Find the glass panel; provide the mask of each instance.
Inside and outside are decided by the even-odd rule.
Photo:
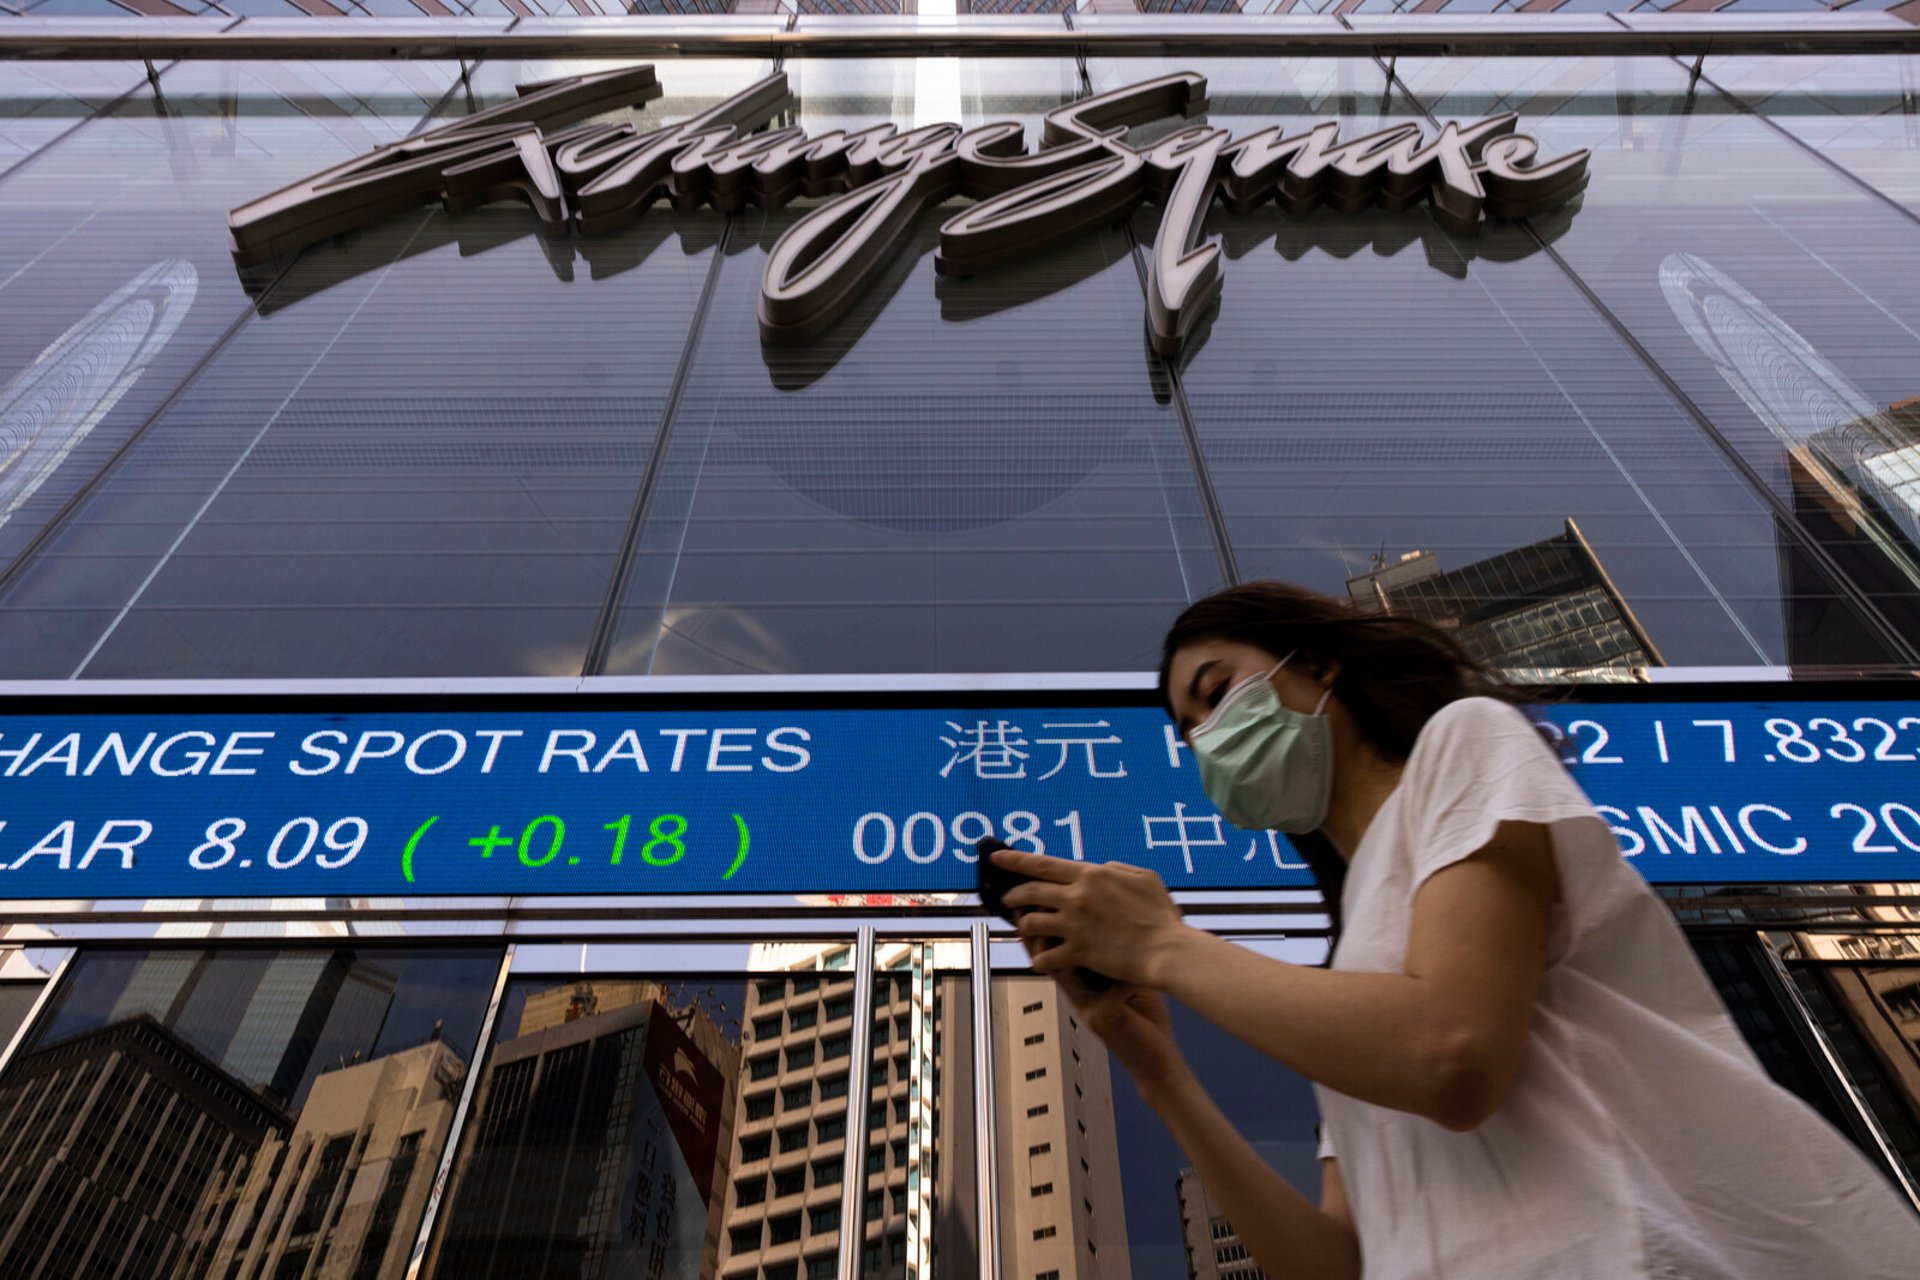
[[[1705,69],[1711,81],[1841,167],[1916,212],[1920,212],[1920,116],[1913,105],[1920,96],[1920,58],[1909,56],[1783,56],[1715,58]]]
[[[1580,230],[1592,207],[1583,211],[1539,220],[1540,239],[1510,223],[1489,224],[1477,238],[1443,232],[1424,209],[1288,214],[1269,202],[1241,215],[1216,205],[1206,229],[1223,238],[1227,263],[1218,319],[1191,341],[1183,361],[1185,390],[1242,575],[1289,579],[1370,607],[1416,613],[1452,626],[1480,657],[1524,679],[1591,676],[1662,663],[1744,664],[1815,660],[1885,661],[1889,658],[1769,506],[1541,249]],[[1200,60],[1214,105],[1208,121],[1241,136],[1276,125],[1290,135],[1331,119],[1347,140],[1424,116],[1378,96],[1384,82],[1370,62]],[[1088,63],[1096,89],[1109,89],[1170,68],[1117,58]],[[1440,117],[1468,122],[1505,106],[1452,100]],[[1143,241],[1156,233],[1157,213],[1143,209],[1134,224]],[[1587,141],[1544,137],[1546,155],[1556,156]]]
[[[1125,237],[1104,231],[1020,267],[967,279],[936,278],[931,252],[952,205],[923,217],[852,312],[804,347],[762,345],[756,311],[767,252],[799,213],[747,211],[737,219],[642,537],[609,672],[1123,669],[1151,666],[1165,618],[1185,600],[1216,585],[1218,572],[1168,388],[1143,350],[1143,307]],[[812,132],[841,127],[1020,118],[1033,143],[1038,113],[1080,94],[1072,62],[931,59],[888,63],[823,60],[788,64],[799,95],[798,122]]]
[[[591,976],[515,978],[507,988],[453,1172],[447,1208],[427,1257],[427,1273],[451,1277],[713,1277],[722,1242],[722,1215],[734,1182],[738,1094],[744,1086],[741,1011],[749,984],[738,977],[626,977],[595,971]]]
[[[1665,59],[1402,59],[1398,69],[1419,100],[1443,120],[1515,110],[1548,155],[1592,147],[1591,181],[1576,212],[1539,227],[1570,267],[1707,416],[1782,528],[1776,570],[1751,530],[1766,517],[1741,516],[1731,507],[1696,533],[1668,519],[1769,658],[1800,665],[1909,660],[1919,636],[1920,430],[1912,420],[1920,359],[1920,237],[1911,220],[1708,87],[1690,96],[1686,68]],[[1659,432],[1665,475],[1689,480],[1682,510],[1690,517],[1720,488],[1705,465],[1679,465],[1686,419],[1650,404],[1628,416]],[[1549,362],[1556,377],[1597,375],[1604,366],[1604,336],[1597,333],[1588,355]],[[1836,592],[1840,573],[1888,619],[1876,632]],[[1661,474],[1622,453],[1628,473],[1649,489]],[[1589,397],[1580,407],[1606,434],[1608,406]],[[1598,556],[1612,571],[1617,554],[1596,536]],[[1616,572],[1623,594],[1638,607],[1641,593]],[[1666,624],[1647,621],[1659,641]],[[1681,592],[1676,572],[1665,594]]]
[[[0,61],[0,177],[143,81],[145,71],[138,63],[110,62]]]
[[[25,655],[86,676],[567,675],[581,671],[721,224],[716,214],[656,210],[633,228],[608,237],[546,239],[529,210],[497,204],[455,216],[422,207],[306,251],[260,303],[261,317],[235,334],[21,579],[5,604],[74,633],[67,653]],[[472,78],[481,105],[523,83],[601,68],[550,63],[482,68]],[[743,88],[765,69],[751,60],[680,79],[679,114],[703,107],[699,95]],[[662,118],[658,101],[639,113],[611,113],[649,129]]]
[[[13,457],[0,470],[0,570],[82,489],[252,305],[229,255],[226,211],[315,171],[404,136],[438,101],[454,77],[448,66],[431,62],[181,63],[161,74],[159,93],[146,84],[101,116],[88,120],[0,179],[0,437]],[[31,573],[0,601],[12,616],[0,633],[0,672],[8,676],[70,675],[153,562],[127,555],[128,545],[166,547],[183,523],[151,509],[129,511],[123,503],[80,513],[93,535],[65,541],[53,575]],[[169,456],[217,479],[233,459],[174,431]],[[189,513],[207,493],[207,483],[182,495],[171,478],[161,483]]]
[[[0,1081],[0,1235],[10,1241],[0,1271],[10,1276],[131,1274],[174,1277],[301,1276],[309,1266],[356,1280],[389,1280],[404,1274],[500,964],[500,950],[102,950],[78,955],[45,1019]]]

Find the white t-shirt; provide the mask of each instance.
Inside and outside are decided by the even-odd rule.
[[[1336,1156],[1360,1240],[1366,1280],[1614,1280],[1631,1276],[1702,1280],[1909,1280],[1920,1275],[1920,1220],[1862,1154],[1797,1097],[1772,1082],[1744,1042],[1665,905],[1623,857],[1613,835],[1524,714],[1496,700],[1472,697],[1446,706],[1421,731],[1397,789],[1386,800],[1352,858],[1343,896],[1344,928],[1331,967],[1347,971],[1403,973],[1414,899],[1426,877],[1482,848],[1503,819],[1549,825],[1561,889],[1526,1057],[1509,1095],[1491,1119],[1464,1133],[1316,1086],[1323,1122],[1322,1156]]]

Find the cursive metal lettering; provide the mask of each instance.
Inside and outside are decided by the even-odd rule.
[[[794,105],[784,73],[776,73],[685,121],[641,133],[633,123],[577,123],[661,96],[652,66],[640,66],[522,87],[517,100],[362,156],[231,211],[232,251],[242,265],[264,261],[437,198],[450,212],[502,198],[527,202],[550,234],[602,234],[626,226],[662,197],[681,208],[776,209],[801,196],[826,199],[787,229],[767,258],[759,308],[761,335],[769,343],[807,341],[848,311],[926,209],[960,197],[974,202],[942,223],[934,266],[944,276],[968,276],[1029,258],[1153,204],[1162,211],[1149,262],[1147,319],[1153,347],[1175,355],[1223,287],[1223,249],[1201,230],[1216,197],[1237,214],[1271,200],[1290,213],[1429,205],[1434,221],[1455,235],[1474,236],[1487,217],[1522,219],[1562,207],[1586,186],[1587,151],[1543,161],[1512,113],[1441,128],[1431,140],[1411,121],[1343,142],[1333,121],[1287,137],[1275,126],[1234,141],[1227,131],[1196,122],[1141,148],[1125,141],[1130,127],[1170,117],[1198,118],[1206,109],[1206,79],[1194,72],[1175,73],[1068,103],[1045,115],[1038,149],[1027,152],[1020,123],[934,124],[903,132],[891,124],[810,136],[798,127],[769,127]]]

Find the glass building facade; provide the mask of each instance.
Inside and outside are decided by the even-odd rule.
[[[1181,606],[1226,584],[1270,577],[1438,622],[1516,680],[1549,688],[1786,679],[1910,700],[1920,641],[1920,3],[1236,0],[1225,3],[756,0],[0,0],[0,693],[117,699],[173,690],[493,691],[812,691],[1138,682]],[[843,897],[831,882],[806,899],[313,899],[7,903],[0,962],[0,1271],[10,1276],[882,1278],[1255,1275],[1245,1247],[1070,1007],[949,895]],[[1012,124],[1029,149],[1063,105],[1182,72],[1205,77],[1199,113],[1127,124],[1136,153],[1200,123],[1240,138],[1334,126],[1341,141],[1507,115],[1546,159],[1587,152],[1585,187],[1557,208],[1450,231],[1426,205],[1204,201],[1197,235],[1218,244],[1219,290],[1170,353],[1150,328],[1165,189],[997,271],[944,271],[942,226],[974,205],[961,195],[889,225],[837,317],[794,342],[767,337],[770,283],[828,191],[757,202],[666,190],[618,227],[568,228],[535,210],[588,202],[511,166],[326,224],[291,252],[242,254],[229,213],[378,150],[411,155],[535,87],[646,64],[658,87],[545,130],[682,126],[783,75],[764,134]],[[1915,1195],[1920,1164],[1920,895],[1883,880],[1664,890],[1761,1059]],[[1312,1194],[1314,1107],[1305,1083],[1189,1018],[1209,1082],[1274,1164]],[[1248,945],[1311,964],[1325,957],[1328,924],[1310,893],[1190,899],[1187,906]]]

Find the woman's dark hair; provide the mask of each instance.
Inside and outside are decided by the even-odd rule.
[[[1173,709],[1168,677],[1175,653],[1192,644],[1217,639],[1251,644],[1282,658],[1293,654],[1290,665],[1312,669],[1338,664],[1332,690],[1369,744],[1390,760],[1405,761],[1426,722],[1445,705],[1469,696],[1489,696],[1518,704],[1519,694],[1476,660],[1452,635],[1417,617],[1381,612],[1364,612],[1345,601],[1278,581],[1259,581],[1228,588],[1192,603],[1167,632],[1158,674],[1159,691],[1170,715]],[[1338,933],[1340,893],[1347,866],[1322,835],[1293,837],[1326,898]]]

